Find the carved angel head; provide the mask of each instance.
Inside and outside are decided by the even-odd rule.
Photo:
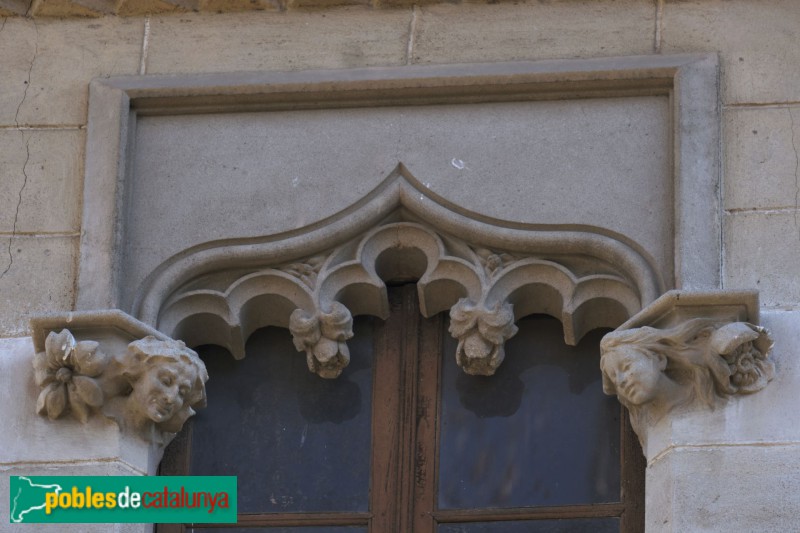
[[[506,303],[498,303],[492,308],[478,307],[465,298],[461,298],[451,309],[450,314],[451,321],[449,331],[458,341],[456,359],[458,364],[466,373],[474,375],[493,375],[505,357],[504,346],[505,341],[517,333],[518,329],[514,323],[513,305]]]
[[[204,364],[193,350],[187,348],[183,342],[169,340],[165,341],[149,336],[130,343],[125,357],[126,369],[124,376],[129,381],[132,391],[128,398],[127,405],[128,413],[137,428],[146,432],[152,426],[161,432],[172,433],[178,432],[188,418],[195,414],[194,408],[206,406],[205,383],[209,378]]]

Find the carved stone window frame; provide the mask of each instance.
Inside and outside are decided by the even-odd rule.
[[[143,322],[107,310],[120,309],[120,267],[125,218],[125,182],[131,178],[134,133],[139,116],[408,105],[559,100],[612,97],[661,96],[669,97],[674,201],[674,286],[664,286],[657,275],[647,283],[647,260],[637,276],[627,269],[628,279],[638,289],[637,316],[619,329],[649,325],[649,313],[679,298],[672,293],[646,310],[661,292],[676,288],[687,293],[721,289],[721,210],[718,190],[720,181],[718,57],[712,53],[683,55],[422,66],[364,69],[186,75],[132,76],[93,80],[90,87],[82,227],[76,305],[77,313],[33,322],[37,351],[46,354],[45,337],[79,318],[87,331],[75,338],[77,343],[91,341],[94,325],[113,329],[113,344],[101,339],[100,348],[121,353],[129,338],[151,334],[164,343],[173,332],[156,331],[160,310],[192,275],[191,269],[169,264],[141,287],[136,309],[121,309]],[[414,180],[403,175],[402,164],[372,197],[374,222],[380,221],[390,207],[413,208],[413,204],[402,200],[414,186]],[[319,244],[321,237],[331,238],[338,245],[364,237],[368,218],[329,221],[304,237]],[[519,235],[509,239],[509,228],[479,220],[480,243],[504,251],[519,245]],[[438,217],[436,204],[421,221],[433,227],[434,238],[448,237],[458,212]],[[594,258],[613,253],[622,241],[584,233]],[[748,295],[747,313],[724,319],[757,321],[757,303]],[[289,254],[272,267],[312,256],[313,247],[306,244],[302,253]],[[571,253],[557,235],[549,235],[554,250]],[[161,454],[159,449],[148,455],[147,468],[151,473]],[[644,259],[628,245],[628,258]],[[416,224],[418,219],[401,218],[397,223]],[[244,260],[233,253],[228,261]],[[125,323],[120,338],[118,323]]]

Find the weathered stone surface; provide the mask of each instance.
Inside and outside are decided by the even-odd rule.
[[[800,462],[800,445],[767,445],[755,444],[748,446],[732,446],[675,448],[648,467],[646,483],[646,529],[647,533],[710,532],[751,531],[780,533],[797,529],[797,510],[800,506],[800,477],[796,475]]]
[[[785,107],[755,108],[729,108],[724,111],[723,135],[725,140],[724,158],[725,164],[725,209],[770,209],[796,207],[800,158],[800,105]]]
[[[768,0],[753,2],[747,0],[717,1],[694,0],[690,1],[668,1],[664,7],[662,53],[719,51],[722,59],[722,94],[724,103],[754,103],[800,101],[800,69],[793,67],[800,62],[800,49],[797,45],[797,30],[800,25],[800,10],[794,0]]]
[[[199,5],[203,11],[214,12],[233,12],[259,10],[276,10],[280,8],[280,4],[278,0],[202,0]]]
[[[76,273],[75,263],[78,241],[77,237],[12,237],[3,234],[0,238],[0,291],[0,336],[19,336],[28,334],[28,321],[31,315],[60,310],[70,310],[73,306],[73,292]],[[9,259],[9,241],[13,264]]]
[[[729,288],[757,288],[760,292],[762,305],[769,306],[797,305],[800,301],[800,285],[797,281],[800,277],[800,210],[786,210],[774,212],[740,212],[726,215],[724,232],[725,242],[725,286]]]
[[[402,64],[405,59],[409,19],[408,12],[378,11],[354,7],[321,11],[278,13],[259,12],[242,14],[210,15],[189,14],[153,19],[151,23],[151,36],[146,73],[223,72],[249,70],[289,70],[319,68],[342,68]]]
[[[113,6],[108,2],[101,0],[39,0],[31,10],[31,15],[35,17],[99,17],[113,12]]]
[[[4,192],[0,197],[0,233],[12,233],[16,219],[16,233],[49,232],[77,232],[80,228],[80,218],[83,149],[85,136],[83,131],[22,130],[0,130],[0,179]]]
[[[562,2],[481,5],[469,4],[452,5],[440,4],[419,9],[413,53],[413,63],[475,62],[485,61],[630,55],[653,53],[653,46],[655,9],[652,2],[639,0],[618,2],[581,0]]]
[[[629,409],[632,428],[637,434],[648,459],[655,457],[673,440],[671,431],[676,421],[691,418],[695,412],[714,410],[725,403],[731,396],[752,394],[761,390],[775,377],[775,365],[770,355],[774,340],[768,330],[758,325],[758,299],[756,291],[718,291],[708,292],[670,291],[612,332],[605,335],[600,343],[604,393],[616,396]]]
[[[118,311],[100,311],[38,317],[31,322],[36,353],[33,362],[35,382],[40,388],[36,404],[36,412],[54,421],[67,416],[84,424],[98,415],[114,420],[126,436],[138,436],[142,441],[154,445],[154,453],[160,460],[160,452],[180,430],[186,420],[195,414],[195,409],[206,406],[205,383],[209,377],[204,365],[197,355],[182,342],[173,340]],[[75,330],[75,336],[67,327]]]
[[[3,383],[4,389],[4,430],[0,435],[0,469],[3,464],[20,463],[72,462],[76,463],[92,461],[121,460],[138,468],[138,475],[148,472],[146,454],[130,453],[132,449],[125,441],[117,425],[101,416],[90,419],[86,426],[71,420],[50,421],[36,415],[37,386],[34,381],[34,370],[32,365],[34,349],[29,337],[0,340],[0,371],[6,378]],[[0,490],[9,488],[6,482]]]
[[[183,12],[189,10],[196,10],[201,2],[201,0],[121,0],[117,13],[121,16],[132,16],[150,14],[159,14],[179,12]]]
[[[762,324],[777,341],[770,356],[776,367],[775,377],[769,385],[757,394],[733,398],[713,410],[699,409],[672,417],[668,423],[661,424],[649,433],[648,445],[644,452],[651,460],[674,446],[706,446],[730,444],[784,442],[800,442],[800,412],[797,408],[797,396],[786,392],[797,390],[800,385],[800,365],[795,355],[797,347],[800,343],[800,311],[762,311]]]
[[[21,124],[84,124],[86,120],[88,93],[88,83],[93,77],[136,73],[139,67],[142,44],[143,19],[126,19],[107,17],[99,19],[74,19],[70,20],[13,18],[5,21],[4,29],[0,34],[0,48],[3,52],[3,74],[0,78],[0,125]]]

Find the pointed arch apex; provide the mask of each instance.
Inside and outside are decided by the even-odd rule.
[[[352,335],[352,316],[363,314],[386,318],[389,311],[386,283],[416,281],[423,314],[428,316],[447,310],[451,318],[451,332],[458,340],[457,361],[468,374],[492,375],[504,358],[503,344],[516,333],[515,320],[532,313],[544,313],[562,318],[566,342],[575,345],[588,330],[602,326],[616,327],[641,309],[659,290],[656,276],[633,250],[602,235],[578,232],[557,232],[492,226],[449,211],[445,223],[438,224],[441,209],[418,215],[407,210],[427,203],[402,202],[399,197],[391,215],[357,235],[319,252],[316,242],[306,242],[307,257],[287,257],[279,252],[287,246],[286,240],[262,244],[259,260],[232,280],[226,270],[187,277],[158,307],[151,319],[167,335],[179,337],[198,327],[205,333],[195,337],[219,342],[241,356],[246,337],[256,329],[270,325],[289,328],[299,351],[305,352],[309,369],[324,378],[336,378],[349,361],[347,341]],[[411,186],[402,167],[398,167],[402,180],[392,182],[402,187]],[[586,257],[593,261],[594,270],[586,274]],[[573,270],[572,264],[582,264],[580,271]],[[238,251],[229,246],[227,252],[236,255]],[[225,245],[215,251],[225,252]]]

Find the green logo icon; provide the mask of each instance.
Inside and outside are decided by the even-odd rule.
[[[237,493],[236,476],[45,476],[11,476],[10,481],[10,523],[235,523],[237,519]]]

